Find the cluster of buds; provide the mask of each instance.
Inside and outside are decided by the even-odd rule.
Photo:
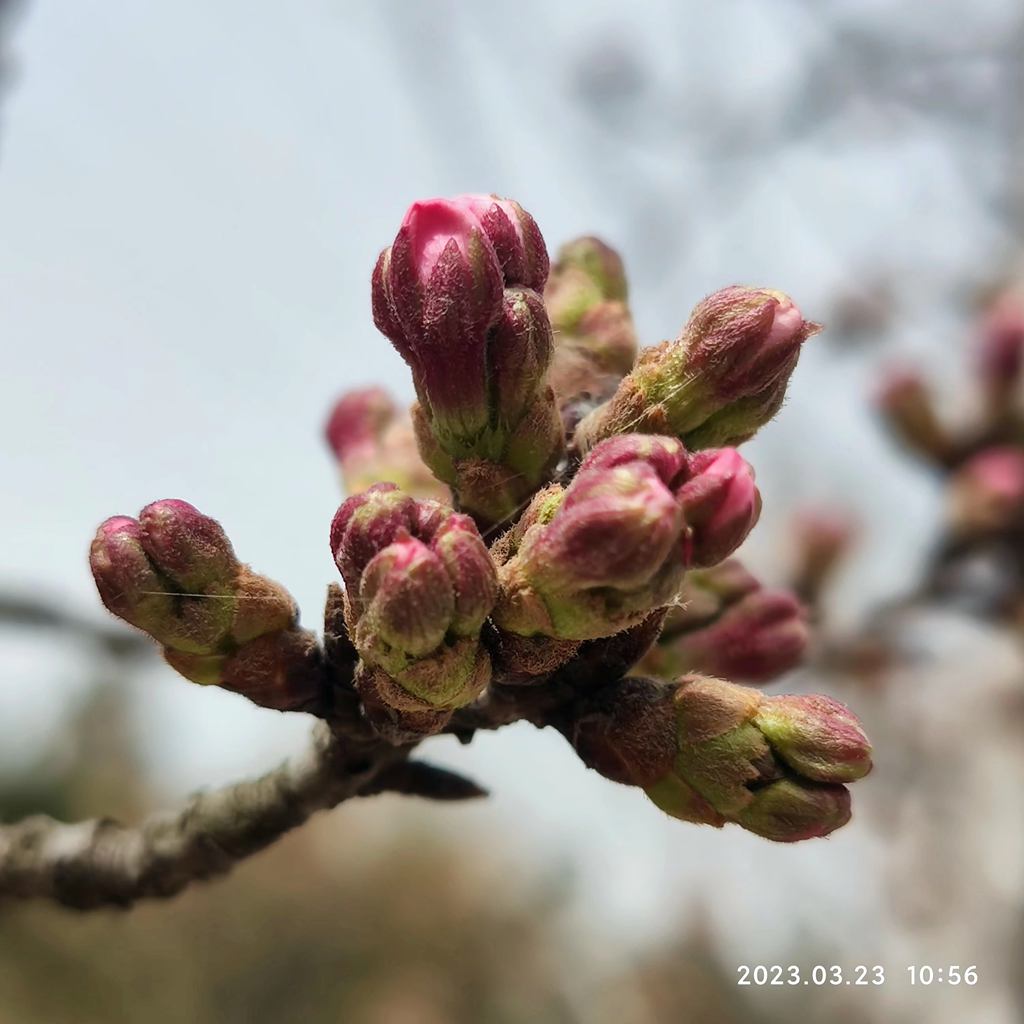
[[[158,640],[169,663],[190,680],[235,689],[268,708],[314,711],[356,743],[407,745],[447,728],[464,738],[477,728],[522,718],[567,729],[582,759],[612,779],[640,786],[670,815],[718,825],[730,820],[769,838],[791,840],[827,834],[849,817],[846,783],[868,771],[868,745],[852,715],[824,697],[769,697],[718,679],[687,675],[674,684],[624,676],[639,661],[644,674],[704,673],[762,682],[794,665],[807,642],[805,614],[792,596],[764,589],[737,563],[727,561],[757,522],[762,504],[752,469],[733,446],[749,437],[778,410],[804,341],[817,330],[784,294],[760,289],[729,287],[700,302],[677,341],[645,350],[638,359],[622,261],[606,244],[586,236],[560,249],[551,277],[545,243],[533,218],[511,199],[469,195],[414,203],[371,275],[374,321],[410,366],[417,399],[408,416],[376,387],[350,393],[338,401],[325,431],[350,493],[331,522],[330,548],[344,585],[329,592],[323,646],[297,626],[295,603],[280,587],[239,564],[221,527],[182,501],[156,502],[134,519],[116,517],[101,525],[92,549],[92,569],[106,607]]]
[[[280,710],[300,710],[315,704],[320,692],[319,649],[314,635],[297,627],[298,612],[292,597],[279,585],[239,563],[221,526],[186,502],[172,499],[153,502],[140,512],[138,519],[118,515],[101,523],[90,549],[90,564],[100,597],[111,612],[150,635],[162,647],[165,660],[188,680],[205,685],[215,685],[241,693],[257,704]]]
[[[893,433],[910,452],[949,477],[950,531],[957,537],[1024,530],[1024,357],[1024,302],[1010,291],[995,297],[982,317],[974,353],[976,414],[969,422],[955,424],[938,415],[934,395],[923,377],[911,369],[889,371],[879,390],[876,403]]]
[[[603,441],[583,461],[567,489],[555,484],[538,494],[517,525],[493,551],[499,563],[499,592],[493,618],[501,631],[519,636],[578,641],[613,635],[640,623],[652,610],[670,604],[678,592],[687,569],[716,564],[737,548],[757,521],[761,503],[749,465],[732,448],[689,455],[675,438],[631,434]]]
[[[331,526],[331,550],[346,587],[345,616],[349,634],[360,656],[356,685],[370,719],[394,736],[438,731],[455,710],[479,696],[491,678],[491,660],[480,642],[481,630],[494,605],[497,573],[473,520],[435,501],[414,499],[386,482],[344,501]]]
[[[669,611],[657,642],[636,666],[637,673],[668,679],[694,672],[751,683],[766,683],[798,666],[807,650],[809,638],[806,609],[790,590],[766,588],[734,558],[712,568],[686,575],[676,606]]]
[[[459,505],[482,525],[502,524],[551,476],[564,450],[563,427],[547,374],[552,350],[551,326],[541,295],[550,269],[544,241],[532,217],[514,201],[473,195],[417,202],[411,206],[392,245],[381,253],[372,278],[373,320],[410,366],[419,400],[412,413],[421,456],[436,476],[453,489]]]
[[[781,408],[790,376],[796,366],[802,344],[821,328],[805,319],[791,299],[779,291],[733,286],[706,297],[693,311],[678,340],[644,350],[632,372],[625,377],[611,399],[588,414],[576,428],[575,445],[583,453],[607,437],[632,431],[676,436],[690,449],[737,445],[753,436]]]
[[[359,493],[380,482],[391,482],[410,495],[450,503],[450,493],[447,487],[432,474],[419,455],[410,416],[398,407],[383,388],[370,387],[349,392],[338,400],[326,424],[325,435],[328,445],[338,461],[345,489],[350,494]]]
[[[637,353],[637,338],[628,304],[628,287],[622,260],[612,248],[597,238],[587,236],[570,241],[559,250],[545,290],[545,300],[554,333],[555,347],[550,376],[567,428],[571,431],[589,403],[607,400],[633,366]]]
[[[789,842],[827,835],[849,821],[850,799],[845,784],[865,776],[871,768],[871,747],[855,717],[840,703],[817,695],[767,696],[754,689],[694,674],[669,685],[640,677],[627,679],[581,701],[568,733],[583,762],[611,780],[641,788],[658,807],[675,818],[720,827],[729,821],[767,839]]]

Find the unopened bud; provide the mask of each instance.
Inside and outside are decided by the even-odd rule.
[[[849,550],[855,538],[856,523],[840,509],[802,509],[794,518],[794,543],[797,550],[793,570],[793,590],[811,605],[817,601],[822,591]]]
[[[515,202],[480,196],[464,196],[451,200],[428,200],[412,205],[392,246],[380,256],[372,283],[375,322],[409,364],[419,400],[414,413],[414,427],[422,458],[438,478],[453,487],[461,506],[483,524],[502,521],[550,476],[565,446],[560,419],[546,376],[551,352],[551,327],[539,293],[547,274],[547,253],[535,222]]]
[[[707,625],[667,638],[657,649],[657,674],[667,676],[696,672],[752,683],[765,683],[796,667],[805,654],[809,638],[805,609],[790,592],[780,590],[758,589],[723,610],[719,616]]]
[[[239,563],[220,524],[181,500],[164,500],[147,505],[137,519],[114,517],[101,524],[91,548],[90,563],[100,596],[110,611],[151,635],[162,647],[166,661],[186,678],[204,685],[216,685],[239,692],[260,705],[284,711],[315,706],[323,690],[319,646],[314,636],[298,628],[295,602],[281,586]]]
[[[974,456],[958,469],[951,479],[949,500],[951,517],[955,530],[962,534],[983,534],[1024,526],[1024,449],[1007,446],[987,449]]]
[[[876,395],[876,404],[894,435],[911,451],[940,463],[947,461],[953,445],[952,440],[937,414],[931,392],[920,375],[912,369],[892,369],[884,377]]]
[[[642,787],[655,804],[675,818],[718,826],[730,821],[774,841],[794,841],[826,835],[849,820],[849,792],[839,783],[857,780],[870,770],[870,747],[856,719],[842,705],[823,697],[766,697],[754,690],[711,678],[689,675],[673,685],[640,678],[625,680],[585,697],[577,709],[570,738],[584,762],[611,779]]]
[[[585,451],[602,438],[630,430],[675,434],[691,449],[730,446],[749,439],[781,406],[789,379],[796,365],[802,344],[821,328],[805,319],[788,295],[770,290],[733,286],[712,294],[696,306],[678,341],[643,351],[635,369],[623,381],[616,396],[581,422],[576,435],[576,446]]]
[[[526,636],[541,635],[568,640],[581,640],[611,635],[640,622],[651,610],[669,603],[677,592],[685,567],[682,548],[682,513],[672,489],[687,466],[683,445],[673,439],[635,435],[610,440],[587,457],[547,522],[537,522],[524,532],[516,553],[501,566],[499,599],[493,617],[500,628]]]
[[[450,493],[447,487],[433,475],[420,456],[409,415],[400,410],[382,388],[367,388],[347,393],[337,402],[324,429],[328,444],[338,460],[345,488],[351,494],[359,493],[380,482],[392,483],[413,497],[450,502]]]
[[[496,579],[495,567],[471,519],[433,501],[414,501],[388,485],[379,485],[344,502],[335,517],[331,535],[332,552],[346,582],[346,615],[349,633],[367,669],[357,677],[357,687],[368,687],[367,706],[386,705],[390,710],[377,715],[379,722],[403,721],[406,729],[418,728],[428,721],[437,724],[443,717],[418,714],[432,709],[449,711],[474,699],[490,681],[490,659],[480,643],[480,630],[495,601]]]
[[[760,495],[755,485],[753,469],[734,448],[699,452],[690,458],[687,480],[676,493],[683,511],[688,563],[695,567],[707,567],[721,562],[738,548],[758,520],[761,508]]]
[[[998,412],[1002,412],[1015,395],[1024,370],[1024,306],[1018,296],[1007,293],[998,298],[987,312],[983,320],[977,354],[978,372],[987,400],[995,403]]]
[[[484,232],[492,243],[501,266],[506,287],[520,286],[538,292],[543,291],[549,273],[549,258],[543,237],[533,217],[515,201],[491,195],[463,195],[454,200],[465,204],[477,217]]]

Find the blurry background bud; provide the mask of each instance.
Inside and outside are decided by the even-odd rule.
[[[451,503],[450,489],[433,475],[420,456],[409,414],[398,408],[384,389],[373,387],[349,392],[341,397],[332,411],[325,428],[325,437],[340,466],[345,490],[351,494],[359,493],[380,482],[391,482],[411,496]]]
[[[583,396],[604,400],[612,395],[619,379],[629,372],[635,362],[637,347],[636,333],[627,302],[627,283],[621,259],[613,249],[597,238],[583,237],[568,243],[560,249],[545,292],[545,299],[555,336],[555,349],[550,379],[561,406],[565,407]],[[567,425],[572,429],[580,416]]]
[[[551,475],[564,447],[563,428],[547,377],[552,345],[550,323],[539,293],[547,277],[548,262],[543,240],[533,219],[514,202],[482,195],[417,202],[410,208],[392,246],[381,255],[372,278],[374,320],[410,366],[419,402],[413,412],[414,430],[422,459],[439,479],[453,488],[460,506],[485,526],[505,520]]]
[[[953,446],[953,442],[935,410],[932,394],[920,374],[909,368],[891,368],[884,376],[875,396],[875,403],[893,434],[911,451],[939,463],[947,462]]]
[[[819,696],[767,697],[749,688],[704,676],[688,676],[671,685],[640,678],[626,679],[582,699],[567,734],[585,763],[613,780],[640,786],[663,811],[684,820],[720,826],[729,820],[768,839],[790,842],[829,834],[850,819],[849,794],[841,783],[860,779],[871,769],[870,746],[855,717],[839,703]]]
[[[821,327],[805,320],[793,301],[781,292],[735,286],[713,293],[696,306],[679,339],[643,351],[634,370],[623,381],[614,398],[585,418],[576,431],[576,446],[583,452],[610,435],[634,430],[675,435],[692,449],[734,445],[751,438],[781,407],[790,375],[796,366],[802,344]]]
[[[824,588],[854,543],[857,528],[852,516],[837,508],[808,508],[798,510],[793,519],[794,564],[792,571],[792,589],[808,605],[816,605]]]
[[[495,601],[497,573],[472,520],[435,501],[416,501],[386,483],[346,500],[338,510],[331,528],[332,553],[346,583],[346,618],[349,634],[367,669],[357,676],[357,687],[367,688],[367,715],[390,729],[418,730],[428,724],[439,727],[447,717],[427,714],[433,710],[449,711],[476,698],[490,679],[490,659],[480,642],[480,631]]]
[[[1012,528],[1024,529],[1024,449],[1007,446],[987,449],[974,456],[961,466],[951,478],[949,486],[949,513],[954,531],[961,534],[979,534],[995,532]]]
[[[111,612],[148,633],[163,647],[166,661],[186,678],[204,685],[216,685],[239,692],[257,704],[281,710],[295,710],[312,706],[321,698],[320,649],[313,635],[297,628],[298,611],[291,597],[281,586],[239,563],[220,524],[182,500],[170,499],[146,505],[137,519],[114,517],[101,524],[91,546],[90,564],[100,597]]]
[[[701,568],[719,563],[737,549],[757,522],[761,509],[760,495],[756,487],[752,468],[734,448],[698,452],[689,459],[687,480],[677,491],[677,498],[683,510],[686,557],[688,565]]]
[[[1011,292],[1004,292],[993,301],[983,317],[976,356],[978,371],[986,402],[994,404],[995,408],[988,411],[1003,415],[1019,395],[1019,387],[1024,371],[1024,303],[1019,296]]]
[[[690,671],[753,683],[765,683],[798,666],[804,656],[809,640],[806,611],[797,599],[785,590],[758,589],[722,609],[721,614],[706,625],[670,636],[653,651],[650,662],[660,677],[673,677]]]
[[[500,589],[493,620],[502,629],[525,636],[541,635],[568,640],[581,640],[611,635],[639,623],[649,612],[672,601],[679,588],[684,570],[681,509],[673,491],[686,467],[686,455],[681,443],[671,438],[634,435],[611,439],[586,458],[558,504],[547,495],[549,515],[526,529],[516,551],[499,569]]]

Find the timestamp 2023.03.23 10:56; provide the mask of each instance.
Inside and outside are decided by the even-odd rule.
[[[902,972],[887,971],[883,965],[855,965],[848,967],[820,964],[807,967],[796,965],[752,965],[742,964],[737,966],[737,985],[760,987],[787,987],[804,985],[820,987],[835,986],[877,987],[884,985],[893,976],[900,976],[913,987],[927,987],[935,985],[952,986],[973,986],[979,983],[978,965],[907,965]]]

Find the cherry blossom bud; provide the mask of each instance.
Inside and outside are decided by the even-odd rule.
[[[450,503],[450,490],[433,475],[420,456],[410,417],[400,410],[382,388],[366,388],[347,393],[336,403],[325,428],[326,441],[338,460],[345,488],[351,494],[359,493],[380,482],[391,482],[411,496]]]
[[[688,468],[689,478],[677,492],[686,525],[686,547],[688,564],[697,567],[706,567],[722,561],[738,548],[758,520],[761,508],[760,495],[755,485],[753,470],[734,448],[699,452],[691,457]]]
[[[543,291],[549,273],[549,258],[544,240],[534,219],[515,201],[487,195],[463,195],[454,201],[464,204],[476,215],[484,232],[491,242],[501,265],[506,287],[520,286],[538,292]]]
[[[538,291],[547,277],[547,254],[535,222],[515,202],[482,196],[464,196],[451,200],[436,199],[413,203],[392,246],[380,256],[372,283],[375,322],[411,367],[419,402],[413,413],[413,425],[421,456],[437,478],[452,487],[460,506],[484,525],[507,519],[552,473],[565,445],[562,425],[547,376],[552,347],[550,322]]]
[[[698,672],[753,683],[767,682],[796,667],[803,659],[809,640],[806,611],[793,594],[783,590],[758,589],[727,608],[711,623],[668,639],[659,646],[658,674],[672,676],[687,672]]]
[[[475,699],[490,679],[490,659],[480,643],[480,631],[495,601],[496,569],[471,519],[437,502],[412,500],[390,485],[379,485],[346,501],[337,512],[331,530],[332,551],[346,584],[346,619],[349,633],[365,667],[356,677],[367,715],[389,737],[443,725],[449,715],[430,712],[448,712]]]
[[[876,395],[876,404],[890,429],[905,446],[915,453],[940,463],[945,462],[949,457],[953,444],[947,430],[938,418],[930,390],[917,372],[911,369],[891,369],[884,377]]]
[[[757,691],[709,677],[688,676],[671,685],[636,677],[613,684],[581,699],[568,734],[583,761],[612,780],[641,787],[658,807],[676,818],[720,827],[729,821],[774,841],[796,841],[828,834],[850,819],[849,793],[841,783],[860,779],[871,769],[870,746],[856,719],[845,707],[827,698],[814,696],[765,697]]]
[[[627,302],[627,284],[621,259],[615,251],[598,239],[586,236],[569,243],[560,250],[545,292],[545,299],[555,336],[555,350],[549,379],[562,407],[578,405],[581,398],[605,400],[613,394],[619,380],[634,366],[637,348],[636,333]],[[572,413],[571,429],[585,413]]]
[[[794,518],[795,564],[793,570],[793,589],[802,599],[810,604],[814,604],[855,540],[856,525],[852,518],[840,509],[801,509]]]
[[[674,434],[692,449],[737,445],[753,436],[780,408],[803,343],[821,328],[805,319],[790,298],[779,291],[732,286],[705,298],[694,310],[679,339],[644,351],[633,371],[624,380],[613,398],[582,421],[576,432],[576,447],[585,452],[603,438],[629,430]]]
[[[805,778],[820,782],[833,783],[851,782],[867,774],[871,766],[871,748],[859,722],[844,705],[828,697],[820,695],[780,695],[763,697],[755,718],[756,724],[771,744],[776,754],[792,769]]]
[[[955,529],[962,534],[978,534],[995,532],[1024,524],[1024,449],[1006,446],[986,449],[968,460],[953,476],[950,483],[950,514]]]
[[[166,661],[186,678],[204,685],[216,685],[239,692],[258,704],[284,711],[315,706],[322,692],[319,646],[314,636],[298,628],[296,605],[284,588],[238,562],[221,525],[182,500],[162,500],[146,506],[137,520],[122,516],[109,519],[100,526],[90,551],[90,563],[101,599],[111,612],[148,633],[162,646]]]
[[[977,363],[979,376],[987,399],[1002,407],[1012,398],[1024,373],[1024,306],[1017,296],[1007,293],[996,300],[983,319],[980,339],[977,351]]]
[[[526,529],[516,551],[499,569],[500,589],[494,620],[504,630],[526,636],[542,635],[567,640],[581,640],[611,635],[640,622],[651,610],[669,603],[679,588],[684,570],[681,509],[672,489],[686,469],[686,453],[675,439],[634,435],[614,439],[596,449],[583,463],[559,502],[556,494],[545,495],[546,517],[536,516],[533,525]]]

